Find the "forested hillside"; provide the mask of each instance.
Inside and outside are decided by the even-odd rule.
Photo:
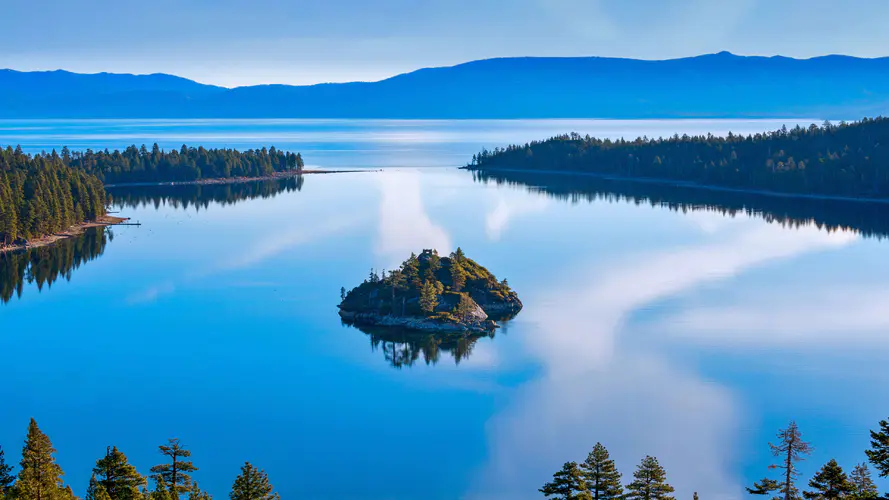
[[[730,134],[726,137],[704,136],[677,136],[658,139],[643,137],[628,141],[582,137],[576,133],[554,137],[548,140],[482,152],[474,156],[468,168],[474,170],[510,170],[584,173],[616,177],[650,179],[735,189],[769,191],[794,194],[865,198],[889,198],[889,119],[877,118],[836,125],[827,122],[821,126],[799,127],[746,136]]]
[[[56,154],[31,156],[23,153],[20,148],[14,150],[8,147],[0,152],[0,247],[9,245],[20,239],[30,239],[55,233],[85,221],[93,221],[105,214],[105,193],[102,183],[96,176],[73,167]]]

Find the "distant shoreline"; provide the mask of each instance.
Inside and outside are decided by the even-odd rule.
[[[146,186],[172,186],[199,185],[214,185],[266,181],[276,180],[297,177],[304,174],[328,174],[345,173],[376,172],[380,170],[366,170],[362,169],[350,170],[325,170],[315,169],[313,170],[303,170],[300,172],[277,172],[273,175],[269,175],[256,177],[240,177],[210,178],[190,181],[148,182],[118,183],[104,184],[105,188],[131,187]]]
[[[27,245],[22,245],[0,246],[0,254],[22,251],[51,245],[59,241],[69,238],[81,235],[87,228],[110,226],[120,224],[130,219],[105,215],[100,217],[95,221],[87,222],[72,226],[64,231],[56,233],[40,238],[29,240]]]
[[[660,178],[632,177],[617,176],[590,172],[562,170],[556,171],[542,170],[492,168],[480,168],[465,166],[459,168],[465,170],[483,172],[525,173],[539,175],[557,175],[591,177],[604,180],[629,182],[661,185],[684,188],[766,196],[784,198],[804,199],[866,203],[889,204],[889,198],[873,198],[795,193],[788,193],[776,191],[724,187],[697,183],[692,181],[680,181]]]

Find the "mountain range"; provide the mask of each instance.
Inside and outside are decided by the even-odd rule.
[[[835,55],[805,59],[782,57],[740,56],[724,52],[694,57],[659,61],[596,57],[488,59],[447,67],[421,69],[376,82],[333,83],[303,86],[263,85],[228,89],[169,75],[79,74],[65,71],[27,72],[0,69],[0,118],[401,118],[405,119],[538,118],[763,118],[767,117],[849,119],[886,114],[889,109],[889,58],[867,59]]]

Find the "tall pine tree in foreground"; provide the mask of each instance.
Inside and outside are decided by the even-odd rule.
[[[230,500],[280,500],[278,493],[273,493],[273,487],[270,483],[267,474],[262,470],[258,469],[247,461],[244,466],[242,466],[240,475],[235,479],[230,496]]]
[[[870,431],[871,439],[871,448],[865,452],[869,460],[877,470],[880,477],[885,477],[889,476],[889,421],[882,419],[879,423],[880,431]]]
[[[157,465],[151,468],[152,476],[158,481],[163,480],[167,485],[173,500],[177,500],[180,494],[190,491],[192,479],[189,473],[199,470],[191,461],[187,461],[181,460],[191,456],[191,452],[183,447],[180,443],[179,439],[169,439],[167,445],[160,445],[159,450],[161,454],[169,457],[170,461],[169,463]]]
[[[838,500],[854,493],[855,489],[854,485],[849,481],[848,477],[835,459],[831,459],[828,463],[823,466],[808,483],[815,491],[804,491],[803,496],[809,500]]]
[[[139,488],[146,484],[146,479],[139,473],[133,465],[129,464],[126,456],[115,447],[107,447],[105,457],[97,461],[93,471],[99,482],[108,494],[111,500],[138,500],[141,495]]]
[[[659,464],[656,458],[650,456],[646,456],[639,465],[634,473],[634,481],[630,483],[627,487],[628,492],[625,497],[628,500],[675,500],[675,497],[670,496],[675,490],[672,486],[667,483],[666,472],[664,468]]]
[[[2,446],[0,449],[0,500],[7,496],[15,480],[15,476],[12,473],[12,465],[7,464]]]
[[[855,489],[853,496],[856,500],[876,500],[879,496],[877,487],[871,478],[871,474],[866,464],[860,463],[854,468],[850,476],[850,480]]]
[[[574,500],[589,499],[590,495],[583,475],[576,462],[566,462],[560,470],[553,475],[553,479],[538,490],[547,497],[555,497],[561,500]]]
[[[59,500],[71,498],[69,489],[65,488],[62,481],[63,472],[60,466],[56,463],[54,455],[56,451],[47,435],[40,430],[33,417],[30,422],[27,436],[22,452],[21,469],[15,484],[12,496],[17,500]]]
[[[617,470],[614,462],[610,457],[606,448],[600,443],[596,443],[586,460],[578,466],[582,471],[592,498],[596,500],[620,500],[623,496],[623,487],[621,483],[621,475]]]
[[[786,429],[780,429],[777,434],[778,444],[768,443],[773,456],[777,457],[782,461],[772,467],[783,471],[781,479],[778,481],[766,478],[747,489],[749,493],[757,495],[765,495],[775,492],[779,492],[784,500],[796,500],[800,498],[799,491],[795,485],[795,481],[799,474],[796,464],[801,461],[813,451],[809,443],[802,440],[801,434],[795,421],[791,421]]]

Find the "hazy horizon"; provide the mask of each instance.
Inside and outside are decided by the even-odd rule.
[[[501,2],[477,0],[432,1],[418,4],[404,0],[383,0],[370,4],[350,0],[308,1],[293,5],[272,0],[210,2],[201,0],[183,4],[174,0],[159,0],[150,4],[88,0],[84,2],[9,0],[5,14],[12,21],[0,35],[0,66],[23,71],[63,69],[80,73],[173,74],[204,83],[229,87],[260,84],[304,84],[351,81],[374,81],[420,68],[447,66],[480,59],[525,56],[597,56],[660,60],[726,51],[738,54],[805,58],[827,54],[843,54],[860,57],[885,56],[882,47],[889,46],[889,35],[879,23],[889,15],[889,3],[878,0],[855,0],[839,5],[827,0],[790,0],[776,4],[762,0],[737,0],[729,3],[694,0],[667,4],[650,0],[516,0],[506,9]]]

